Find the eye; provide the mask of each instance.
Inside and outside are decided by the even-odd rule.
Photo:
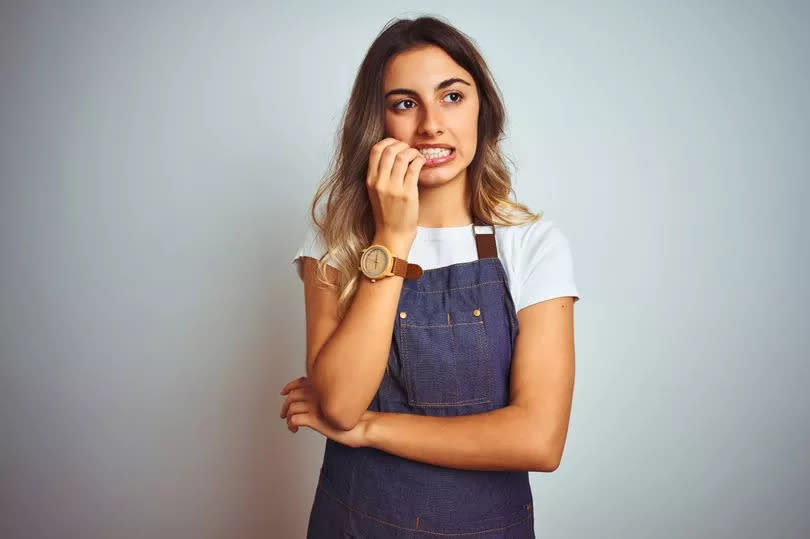
[[[394,104],[392,107],[395,110],[406,110],[413,107],[399,108],[400,104],[408,102],[413,103],[413,101],[409,99],[405,99]]]
[[[414,107],[415,105],[414,101],[410,99],[404,99],[393,104],[392,107],[393,110],[400,111],[408,110]],[[446,98],[454,95],[458,97],[449,101],[444,101],[450,103],[460,103],[465,97],[459,92],[451,92],[443,96]],[[410,103],[413,105],[406,107],[401,107],[399,106],[405,103]]]

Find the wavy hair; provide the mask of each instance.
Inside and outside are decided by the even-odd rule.
[[[366,184],[369,154],[373,145],[384,138],[385,101],[383,94],[384,70],[388,60],[398,53],[421,46],[432,45],[440,47],[458,64],[471,74],[477,87],[480,105],[477,127],[477,151],[467,169],[472,217],[488,224],[506,226],[536,222],[543,212],[533,213],[524,205],[508,198],[514,193],[510,173],[499,145],[504,136],[505,111],[499,89],[472,39],[448,23],[432,16],[423,16],[415,19],[393,19],[387,23],[374,40],[360,66],[335,139],[336,145],[327,173],[318,187],[311,204],[311,215],[327,251],[318,259],[316,275],[319,282],[329,287],[336,286],[338,290],[338,315],[341,319],[347,310],[362,275],[358,268],[361,250],[369,245],[375,235],[375,224]],[[338,275],[330,280],[326,265],[335,267]],[[322,198],[326,196],[326,206],[322,216],[317,215]]]

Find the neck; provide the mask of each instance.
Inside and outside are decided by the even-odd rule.
[[[473,222],[466,170],[466,167],[454,179],[437,186],[419,186],[419,213],[417,226],[433,228],[461,226],[467,225]]]

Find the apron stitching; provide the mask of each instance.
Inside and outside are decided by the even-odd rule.
[[[505,283],[503,279],[499,280],[483,281],[477,284],[473,285],[458,287],[448,288],[440,290],[424,291],[417,290],[409,288],[403,288],[402,291],[405,292],[406,291],[421,294],[426,294],[443,293],[448,291],[459,290],[474,288],[484,285],[490,284]]]
[[[404,350],[403,355],[403,376],[405,376],[406,384],[410,389],[410,394],[415,396],[415,391],[408,378],[404,373],[405,369],[404,366],[408,363],[407,348],[407,342],[408,338],[406,332],[408,327],[417,328],[450,328],[451,348],[451,354],[455,354],[455,338],[452,329],[453,326],[471,325],[477,325],[481,328],[476,331],[479,347],[485,356],[485,362],[489,362],[490,352],[484,329],[485,325],[483,319],[475,322],[453,322],[450,312],[447,312],[448,323],[444,325],[437,324],[433,325],[422,325],[399,322],[402,332],[402,342]],[[429,407],[444,407],[479,404],[489,404],[493,401],[486,396],[459,401],[447,402],[423,402],[409,397],[408,403],[414,406]],[[486,382],[491,386],[492,382],[488,376]],[[488,388],[492,391],[492,387]]]
[[[402,324],[402,326],[412,327],[417,328],[446,328],[452,326],[472,325],[473,324],[479,325],[483,325],[482,321],[478,322],[456,322],[452,324],[423,325],[407,323],[409,324]]]

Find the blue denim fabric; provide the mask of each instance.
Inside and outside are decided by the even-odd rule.
[[[387,370],[369,409],[376,411],[451,416],[481,413],[508,405],[512,353],[518,326],[514,304],[507,285],[505,271],[497,256],[426,270],[420,280],[405,280],[397,309]],[[532,498],[527,471],[481,471],[441,467],[404,458],[372,448],[351,448],[328,438],[306,535],[309,539],[468,536],[477,539],[534,538]]]

